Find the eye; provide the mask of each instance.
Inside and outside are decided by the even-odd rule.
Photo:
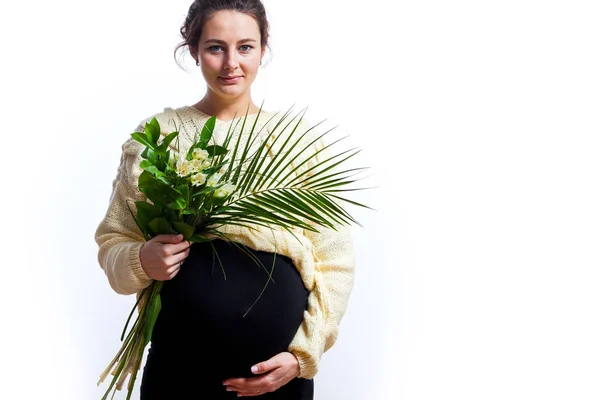
[[[221,50],[221,46],[217,45],[215,45],[208,47],[208,50],[211,51],[216,52]]]
[[[249,45],[243,45],[240,47],[241,51],[245,52],[250,51],[253,47]]]

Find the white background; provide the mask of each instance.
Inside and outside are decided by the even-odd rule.
[[[273,59],[263,67],[254,88],[255,100],[266,99],[267,108],[309,107],[309,117],[316,122],[324,118],[352,143],[363,147],[359,163],[372,166],[369,183],[379,188],[355,196],[378,211],[351,210],[364,227],[355,229],[357,264],[356,285],[335,347],[324,356],[316,383],[316,400],[427,399],[598,399],[600,367],[600,131],[600,12],[595,1],[341,1],[307,0],[300,2],[268,0],[266,4],[272,24]],[[2,152],[0,397],[6,399],[99,399],[107,385],[96,388],[96,380],[119,346],[118,336],[134,298],[114,294],[97,262],[94,231],[106,209],[123,142],[142,119],[165,108],[195,103],[204,91],[202,76],[187,56],[188,73],[178,68],[172,55],[190,0],[35,1],[2,3],[0,8]]]

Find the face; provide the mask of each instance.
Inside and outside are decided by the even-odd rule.
[[[219,97],[228,98],[234,98],[249,96],[251,85],[257,75],[260,63],[264,52],[261,47],[261,37],[258,23],[249,15],[235,11],[218,11],[205,22],[198,45],[198,60],[209,90]]]

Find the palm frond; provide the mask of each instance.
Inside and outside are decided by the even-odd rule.
[[[301,122],[302,116],[296,123],[291,132],[290,131],[280,148],[280,151],[272,155],[268,164],[262,172],[262,175],[266,180],[259,179],[253,187],[253,190],[260,190],[265,183],[283,162],[285,156],[283,152],[287,145],[289,143]],[[283,137],[286,132],[286,130],[292,123],[295,117],[277,134],[276,134],[271,147],[274,148],[279,140]],[[272,131],[275,133],[278,126],[283,123],[283,118]],[[293,147],[285,154],[289,154]]]
[[[218,261],[222,271],[223,272],[224,280],[226,280],[226,275],[225,270],[222,263],[217,251],[212,241],[207,242],[210,243],[211,246],[213,251],[213,255],[217,257],[216,258]]]
[[[312,167],[300,174],[299,174],[298,178],[309,175],[303,180],[297,183],[302,186],[302,185],[312,181],[321,175],[335,168],[342,163],[346,161],[357,154],[361,151],[360,149],[351,154],[343,159],[338,161],[331,165],[324,167],[328,162],[336,158],[341,157],[347,153],[356,149],[351,149],[332,156],[323,161],[319,162]],[[345,173],[349,170],[338,171],[341,173]],[[312,174],[309,173],[314,170],[316,170],[316,172]]]
[[[247,310],[244,314],[242,318],[244,318],[259,300],[261,298],[269,283],[272,279],[273,271],[274,271],[277,254],[277,248],[273,253],[273,261],[271,271],[267,271],[268,273],[268,279],[256,300],[254,302]]]
[[[314,183],[310,181],[303,181],[304,185],[298,184],[300,188],[311,190],[317,190],[321,191],[321,186],[324,186],[348,179],[358,175],[362,172],[368,168],[362,167],[356,167],[358,168],[353,168],[342,171],[337,171],[321,178]],[[361,178],[354,180],[357,181],[365,178]]]
[[[355,205],[360,204],[332,194],[345,190],[360,179],[353,178],[368,168],[351,168],[339,171],[340,166],[359,153],[361,149],[351,149],[327,156],[322,160],[317,159],[344,138],[336,140],[321,147],[316,145],[331,129],[319,134],[310,134],[319,124],[303,129],[301,124],[307,109],[293,115],[291,107],[275,123],[269,139],[261,140],[252,154],[251,150],[259,137],[256,129],[258,117],[254,122],[244,140],[238,135],[230,157],[231,162],[224,178],[238,186],[234,194],[226,204],[226,208],[212,209],[211,224],[221,224],[233,222],[244,224],[253,222],[261,226],[279,226],[290,230],[294,228],[313,229],[315,225],[330,228],[337,224],[358,223],[339,203],[344,202]],[[247,122],[247,114],[242,120],[242,133]],[[231,134],[228,133],[225,145],[231,140]]]

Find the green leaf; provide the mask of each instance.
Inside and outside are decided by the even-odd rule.
[[[169,185],[158,179],[151,173],[147,171],[143,171],[138,180],[138,186],[141,192],[145,194],[154,204],[164,207],[172,203],[177,203],[178,199],[184,201],[183,196]]]
[[[194,228],[188,224],[184,223],[186,222],[180,222],[176,221],[172,223],[172,224],[176,232],[183,234],[185,240],[189,240],[190,238],[194,233]]]
[[[238,181],[239,177],[242,172],[242,167],[246,164],[246,160],[251,147],[251,145],[254,141],[253,136],[255,133],[255,129],[258,122],[258,118],[256,118],[252,127],[249,131],[246,137],[246,142],[243,150],[241,155],[238,160],[238,165],[234,173],[233,177],[229,179],[233,184],[238,185]],[[242,126],[240,132],[244,132],[244,128],[248,117],[248,113],[247,112],[242,122]],[[235,150],[233,158],[234,159],[236,158],[235,153],[238,153]],[[240,134],[238,138],[242,138]],[[237,148],[237,142],[236,144],[236,150]],[[260,109],[259,112],[260,115]]]
[[[125,337],[125,333],[126,331],[132,316],[134,312],[138,307],[139,303],[143,300],[143,298],[150,287],[145,287],[141,292],[129,315],[124,327],[121,337],[121,341],[123,341]]]
[[[165,157],[166,159],[167,153],[166,151],[162,149],[157,147],[155,151],[158,156]]]
[[[153,165],[151,165],[147,167],[146,166],[145,170],[151,173],[158,178],[165,176],[166,175],[155,166]],[[163,180],[162,179],[160,180],[168,184],[168,180]]]
[[[347,202],[353,205],[360,207],[369,209],[375,211],[375,209],[357,202],[335,195],[331,194],[328,195],[342,201]],[[364,189],[355,189],[358,190],[366,190]]]
[[[160,218],[156,218],[151,221],[150,220],[149,226],[152,231],[155,235],[164,234],[171,234],[172,232],[171,226],[167,220],[161,217]]]
[[[142,226],[138,221],[135,214],[132,209],[128,201],[126,204],[132,218],[135,222],[143,236],[144,236],[145,240],[147,240],[151,239],[151,235],[147,226]]]
[[[212,136],[216,122],[216,116],[212,116],[212,117],[208,119],[202,129],[199,142],[198,143],[200,148],[205,150]]]
[[[135,132],[130,135],[133,139],[151,149],[155,149],[155,145],[147,139],[147,137],[143,135],[138,132]]]
[[[186,200],[186,204],[189,198],[189,185],[187,183],[177,186],[177,191],[180,192],[183,197]]]
[[[147,160],[143,160],[140,164],[140,168],[143,169],[147,169],[145,168],[149,167],[154,165],[149,161]]]
[[[201,172],[208,176],[212,175],[217,172],[221,170],[221,168],[225,166],[226,165],[228,161],[226,159],[226,161],[214,166],[205,169]]]
[[[157,175],[156,177],[157,179],[166,184],[170,186],[172,183],[171,179],[166,175],[164,174],[159,175],[161,176]]]
[[[255,199],[263,202],[268,199],[272,208],[278,208],[305,219],[307,219],[320,224],[327,221],[317,214],[313,210],[309,208],[299,199],[295,198],[290,201],[284,198],[276,196],[276,193],[262,193],[258,196],[250,197],[251,201]]]
[[[324,218],[328,217],[336,223],[343,223],[343,222],[335,212],[329,209],[319,201],[319,199],[315,192],[297,190],[299,191],[292,191],[296,196],[303,200],[307,203],[313,206],[316,210],[320,211],[324,214]],[[288,199],[293,194],[287,191],[283,193]]]
[[[173,132],[168,135],[163,139],[162,143],[159,148],[161,150],[166,151],[171,142],[176,138],[179,133],[179,132],[175,131],[177,132]]]
[[[213,116],[206,122],[202,129],[202,131],[199,140],[197,137],[192,146],[190,146],[187,152],[186,157],[187,160],[191,160],[194,150],[198,148],[201,149],[206,149],[207,146],[212,136],[212,132],[213,132],[216,120],[216,117]]]
[[[148,307],[146,317],[145,315],[144,334],[145,344],[149,343],[152,337],[153,329],[159,314],[162,306],[161,301],[160,294],[157,293],[152,299]]]
[[[168,204],[167,203],[167,207],[173,210],[184,210],[187,206],[187,204],[183,198],[179,198],[175,200],[175,201]]]
[[[145,201],[136,201],[135,204],[137,211],[136,216],[136,220],[138,224],[143,230],[143,231],[148,233],[152,231],[149,226],[150,221],[161,216],[161,210],[157,207],[152,204]]]
[[[229,151],[224,147],[216,145],[211,145],[206,147],[206,151],[207,151],[210,157],[213,157],[226,154]]]
[[[214,192],[218,187],[205,186],[205,187],[200,190],[192,192],[191,199],[194,199],[203,194],[206,194]]]
[[[145,128],[146,136],[149,141],[154,144],[156,144],[160,136],[160,127],[158,122],[156,118],[152,118],[152,120],[148,123],[146,123]]]
[[[203,236],[197,234],[193,234],[188,240],[192,242],[207,242],[211,240]]]
[[[151,163],[156,165],[159,161],[158,155],[157,154],[155,150],[151,148],[147,148],[146,153],[146,157]]]
[[[295,124],[291,132],[286,132],[285,129],[290,126],[293,120],[289,122],[286,126],[282,128],[281,132],[277,134],[272,144],[274,146],[277,141],[282,137],[286,137],[283,143],[280,147],[280,150],[271,157],[270,161],[262,171],[261,179],[258,179],[253,186],[253,190],[260,190],[264,184],[270,180],[273,181],[272,175],[276,173],[282,162],[288,158],[288,156],[298,143],[303,135],[299,137],[295,143],[288,147],[288,144],[292,138],[302,119],[301,117]],[[283,119],[277,124],[278,125],[283,122]]]

